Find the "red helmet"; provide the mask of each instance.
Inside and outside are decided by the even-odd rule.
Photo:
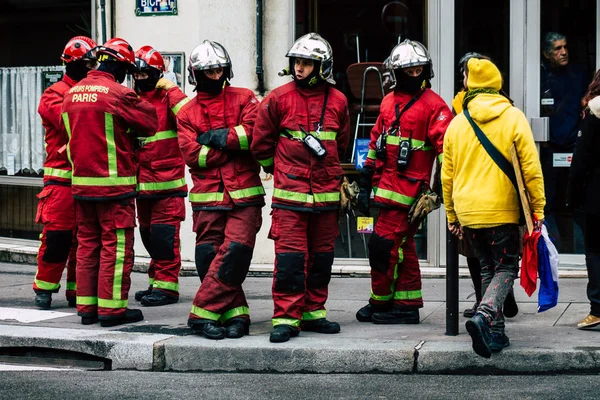
[[[96,58],[95,52],[97,45],[95,41],[88,37],[82,36],[76,36],[71,39],[66,45],[60,58],[66,63],[76,61],[80,59],[91,60]]]
[[[129,43],[123,39],[119,38],[112,38],[103,45],[98,46],[97,54],[105,54],[114,57],[117,61],[129,64],[132,70],[136,68],[135,59],[135,55],[133,49]],[[102,61],[102,57],[99,57],[99,61]]]
[[[149,68],[154,68],[162,72],[166,71],[165,63],[161,54],[150,46],[146,45],[137,50],[135,54],[136,59],[136,63],[138,70],[141,70]]]

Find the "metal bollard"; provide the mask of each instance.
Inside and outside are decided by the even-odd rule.
[[[459,305],[459,277],[458,254],[458,239],[447,228],[446,231],[446,312],[446,330],[445,335],[454,336],[458,335]]]

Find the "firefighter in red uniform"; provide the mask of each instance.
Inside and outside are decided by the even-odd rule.
[[[135,158],[135,136],[151,136],[157,132],[158,122],[155,108],[149,103],[139,98],[134,91],[121,85],[127,73],[133,73],[136,69],[134,52],[129,43],[119,38],[113,38],[97,48],[99,67],[65,94],[62,110],[62,120],[69,137],[67,150],[73,167],[72,178],[72,193],[75,198],[78,248],[77,255],[77,301],[78,315],[82,317],[82,324],[91,324],[99,320],[102,326],[111,326],[143,320],[142,311],[127,308],[130,279],[134,256],[133,250],[135,219],[135,207],[137,164]]]
[[[426,48],[420,43],[408,39],[394,47],[385,64],[394,90],[383,99],[380,108],[380,114],[371,132],[371,138],[365,167],[360,171],[359,211],[368,216],[370,195],[373,188],[375,206],[380,208],[379,216],[369,243],[369,260],[371,268],[371,293],[369,304],[359,310],[356,315],[357,321],[381,324],[416,324],[420,323],[419,310],[423,305],[421,290],[422,284],[414,237],[419,226],[408,222],[408,211],[418,195],[429,185],[433,165],[437,156],[441,163],[443,155],[443,137],[452,115],[445,102],[430,89],[429,81],[433,76],[432,63]]]
[[[134,88],[141,98],[151,103],[156,109],[159,123],[158,130],[153,136],[139,138],[140,147],[137,154],[139,161],[137,207],[141,238],[146,249],[152,258],[148,271],[150,283],[149,289],[135,292],[135,299],[145,306],[158,306],[176,303],[179,297],[179,285],[178,277],[181,265],[180,246],[180,224],[185,218],[185,204],[184,199],[187,195],[187,186],[185,180],[185,165],[178,146],[175,116],[184,104],[190,101],[177,85],[162,76],[166,68],[161,54],[150,46],[144,46],[136,52],[136,63],[138,70],[134,75]]]
[[[299,329],[323,333],[336,333],[340,331],[339,324],[327,320],[325,305],[334,257],[334,244],[338,231],[338,212],[340,200],[340,186],[343,174],[339,159],[344,155],[349,137],[349,118],[347,101],[344,95],[334,88],[332,50],[328,42],[316,33],[310,33],[298,39],[286,55],[289,59],[289,69],[294,81],[274,89],[261,103],[256,119],[254,139],[250,150],[267,173],[274,173],[274,183],[272,221],[269,237],[274,240],[276,256],[272,291],[274,301],[273,330],[270,336],[270,342],[284,342],[299,334]]]
[[[217,42],[206,40],[192,51],[188,67],[190,83],[196,86],[197,96],[181,109],[177,117],[180,149],[192,175],[193,185],[190,195],[193,211],[193,228],[196,234],[195,263],[202,283],[195,297],[187,324],[195,331],[210,339],[238,338],[248,334],[250,322],[248,305],[242,287],[250,265],[254,248],[256,235],[262,223],[261,209],[264,204],[264,191],[259,175],[259,166],[250,154],[249,147],[252,141],[253,127],[258,102],[251,90],[229,86],[229,81],[233,76],[231,60],[225,48]]]
[[[60,58],[65,64],[66,72],[62,80],[46,89],[40,100],[38,111],[45,129],[46,157],[44,164],[44,188],[38,196],[39,200],[36,221],[44,225],[40,238],[41,242],[38,254],[38,269],[34,280],[33,289],[36,294],[35,305],[41,309],[50,309],[53,293],[58,292],[65,265],[67,266],[67,280],[66,297],[70,307],[76,307],[76,252],[77,244],[75,236],[75,208],[71,190],[71,165],[67,156],[66,147],[68,140],[67,134],[60,126],[62,104],[65,93],[79,81],[86,77],[88,71],[94,68],[96,63],[95,54],[96,43],[88,37],[76,36],[67,43]]]

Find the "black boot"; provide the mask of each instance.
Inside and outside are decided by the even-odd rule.
[[[125,313],[116,318],[104,319],[100,317],[100,323],[102,327],[110,327],[129,323],[133,323],[141,321],[144,319],[142,311],[138,309],[126,309]]]
[[[48,292],[45,292],[41,293],[37,293],[35,299],[35,306],[39,308],[39,309],[46,310],[50,309],[51,305],[52,298],[52,294]]]
[[[178,297],[169,294],[161,290],[153,290],[151,293],[141,298],[141,304],[144,306],[161,306],[176,303],[178,302]]]
[[[358,310],[356,314],[356,319],[360,322],[372,322],[372,317],[374,313],[381,312],[385,312],[391,310],[391,304],[377,305],[370,303]]]
[[[69,307],[74,308],[77,306],[76,299],[76,297],[67,297],[68,305]]]
[[[293,326],[289,325],[281,324],[283,325],[276,325],[270,335],[270,342],[277,343],[287,342],[291,337],[295,337],[299,335],[299,330]]]
[[[465,309],[463,313],[463,316],[467,318],[472,318],[475,314],[479,305],[479,302],[476,302],[472,307],[472,308]]]
[[[476,313],[474,317],[470,319],[466,323],[466,328],[472,339],[472,348],[478,355],[485,358],[491,358],[490,335],[489,323],[481,313]]]
[[[89,325],[94,324],[98,322],[98,316],[96,315],[93,315],[89,316],[82,316],[81,319],[81,323],[84,325]]]
[[[511,289],[507,295],[503,305],[503,315],[508,318],[512,318],[516,316],[518,313],[519,309],[514,296],[514,292],[512,288]]]
[[[225,338],[225,328],[218,326],[216,321],[203,319],[188,319],[188,326],[195,332],[203,335],[207,338],[213,340],[220,340]]]
[[[244,336],[249,334],[249,328],[250,322],[243,318],[232,318],[226,322],[225,327],[225,338],[240,338]]]
[[[419,324],[420,320],[419,310],[409,310],[394,308],[387,312],[374,313],[372,317],[373,323],[378,324]]]
[[[152,285],[150,285],[147,290],[137,291],[135,294],[135,300],[140,301],[143,297],[148,295],[152,293],[152,289],[153,289]]]
[[[301,330],[306,331],[310,331],[320,333],[329,334],[340,333],[340,326],[338,323],[329,321],[324,318],[308,321],[301,321]]]

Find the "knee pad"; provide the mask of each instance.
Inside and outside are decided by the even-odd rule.
[[[282,253],[276,254],[277,271],[276,272],[275,277],[274,290],[287,293],[303,293],[305,290],[305,275],[304,271],[305,257],[305,252],[293,252],[291,253]]]
[[[329,283],[331,279],[332,266],[334,259],[334,252],[319,252],[314,254],[314,259],[312,268],[309,273],[306,281],[306,285],[308,288],[317,289],[326,287]]]
[[[391,253],[394,244],[393,240],[384,238],[373,232],[368,244],[369,252],[369,259],[370,267],[374,270],[381,273],[387,273],[390,265]]]
[[[217,277],[224,282],[233,285],[241,285],[244,281],[248,272],[252,257],[253,252],[253,248],[236,242],[231,242],[217,273]]]
[[[195,246],[195,263],[198,274],[201,281],[203,280],[207,273],[209,269],[211,263],[215,257],[216,253],[215,246],[210,243],[203,243]]]
[[[139,227],[141,228],[139,229],[142,242],[146,250],[152,258],[152,252],[153,254],[152,248],[151,237],[150,228],[143,227]]]
[[[43,262],[55,263],[67,261],[72,243],[72,230],[61,230],[59,231],[46,231],[46,248],[42,257]]]
[[[152,256],[153,260],[173,260],[175,256],[174,244],[175,240],[176,226],[165,224],[153,224],[151,227],[151,234]]]

